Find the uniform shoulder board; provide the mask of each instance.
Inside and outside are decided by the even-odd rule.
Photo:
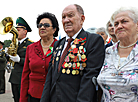
[[[29,39],[28,40],[28,41],[33,42],[35,42]]]

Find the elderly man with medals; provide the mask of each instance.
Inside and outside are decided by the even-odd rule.
[[[62,22],[64,30],[66,33],[66,37],[63,38],[56,42],[55,41],[52,58],[49,64],[49,68],[48,73],[46,78],[46,82],[44,87],[42,96],[40,102],[96,102],[96,91],[94,83],[92,82],[92,78],[98,76],[104,60],[104,42],[102,38],[102,37],[97,34],[91,34],[85,31],[82,27],[83,23],[85,19],[84,13],[82,7],[76,4],[75,4],[67,6],[63,11],[62,14]]]

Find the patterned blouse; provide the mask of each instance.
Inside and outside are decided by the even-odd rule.
[[[120,58],[118,54],[118,49],[117,49],[119,42],[110,47],[106,49],[105,59],[104,64],[99,75],[97,79],[98,83],[101,87],[103,91],[103,96],[104,102],[138,102],[138,40],[137,42],[127,58]]]

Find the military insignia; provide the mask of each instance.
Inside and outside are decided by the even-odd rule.
[[[61,52],[62,51],[58,51],[57,56],[60,56]]]
[[[56,57],[56,61],[60,60],[59,59],[59,57]]]
[[[86,66],[86,62],[87,60],[85,52],[86,54],[86,50],[84,46],[86,42],[86,38],[82,38],[78,39],[76,38],[73,42],[73,43],[69,49],[68,52],[69,52],[67,56],[66,56],[62,65],[63,69],[62,68],[62,73],[70,74],[75,75],[80,75],[78,74],[82,75],[83,73],[83,71]]]
[[[68,68],[66,71],[67,74],[70,74],[70,70]]]
[[[71,46],[72,49],[76,48],[76,45],[74,44],[72,45]]]
[[[75,75],[76,74],[76,70],[72,70],[72,75]]]
[[[27,48],[25,45],[23,48]]]
[[[64,69],[62,69],[62,73],[65,73],[67,71]]]

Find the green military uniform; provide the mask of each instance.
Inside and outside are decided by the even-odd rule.
[[[25,59],[26,51],[27,46],[33,43],[34,42],[28,39],[30,38],[26,38],[20,45],[18,45],[17,55],[18,54],[20,58],[20,61],[19,62],[15,62],[14,69],[12,69],[9,81],[11,83],[12,87],[12,91],[14,99],[15,102],[19,102],[20,92],[20,88],[21,80],[22,72],[24,64]],[[31,32],[32,31],[28,24],[27,23],[23,18],[19,17],[18,19],[17,17],[16,23],[17,27],[15,28],[23,28],[27,30],[27,32]]]
[[[5,74],[6,60],[6,55],[4,50],[2,49],[0,49],[0,94],[5,93]],[[0,41],[0,45],[4,45],[4,43]]]

